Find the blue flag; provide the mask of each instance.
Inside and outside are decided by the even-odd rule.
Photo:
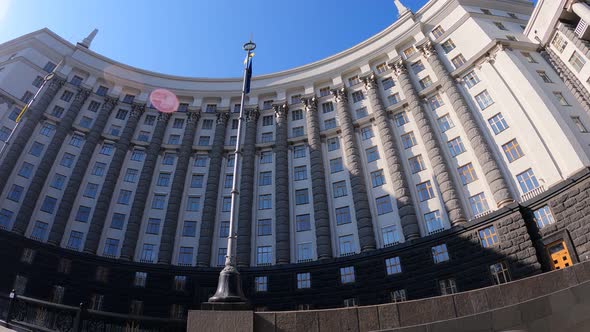
[[[246,74],[246,80],[245,84],[244,91],[246,94],[250,92],[250,88],[252,73],[252,60],[250,57],[249,62]]]

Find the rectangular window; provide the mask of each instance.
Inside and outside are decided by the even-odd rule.
[[[84,128],[90,128],[92,122],[92,118],[91,118],[84,116],[80,119],[79,125]]]
[[[124,205],[128,205],[130,201],[132,193],[132,191],[121,189],[119,195],[117,203],[120,204]]]
[[[127,116],[128,112],[128,111],[123,109],[119,109],[116,114],[115,118],[121,120],[125,120]]]
[[[196,167],[206,167],[207,165],[208,156],[204,154],[198,154],[195,156],[195,160],[193,165]]]
[[[0,127],[0,141],[5,142],[7,141],[9,136],[12,131],[13,130],[5,126],[4,125],[1,129]]]
[[[362,91],[360,90],[358,91],[356,91],[352,92],[351,96],[352,96],[353,103],[356,103],[361,101],[364,100],[364,95]]]
[[[63,174],[56,173],[53,178],[51,183],[51,187],[61,190],[64,187],[66,179],[66,176],[62,175]]]
[[[464,152],[465,152],[465,148],[460,137],[457,137],[447,142],[448,147],[451,154],[454,157]]]
[[[533,58],[531,54],[527,52],[521,52],[522,56],[526,59],[528,63],[537,63],[537,61]]]
[[[309,189],[305,188],[306,189],[300,189],[295,191],[296,205],[300,205],[309,204]]]
[[[195,221],[185,220],[183,224],[183,228],[182,235],[186,237],[194,237],[196,236],[196,232],[197,222]]]
[[[150,133],[151,132],[145,131],[141,131],[138,133],[137,140],[140,141],[147,142],[149,141]]]
[[[439,25],[433,29],[431,33],[435,38],[435,39],[440,37],[444,34],[445,30]]]
[[[184,126],[184,119],[179,118],[175,118],[173,124],[173,128],[178,129],[182,129]]]
[[[396,226],[394,225],[389,225],[391,226],[386,226],[382,228],[382,235],[384,247],[388,247],[397,244],[401,241],[399,232],[396,230]]]
[[[347,196],[347,193],[346,182],[344,181],[333,182],[333,194],[334,198],[342,197]]]
[[[261,134],[261,143],[269,143],[273,142],[273,133],[271,132],[266,132]]]
[[[187,200],[187,204],[186,211],[195,212],[200,210],[200,197],[198,196],[188,196]],[[165,195],[160,195],[164,198],[161,199],[165,199]]]
[[[31,175],[34,168],[34,165],[30,163],[24,161],[18,173],[18,175],[28,179]]]
[[[442,245],[438,245],[431,248],[432,257],[435,264],[441,263],[449,260],[449,257],[446,244],[440,244]]]
[[[323,114],[329,113],[334,111],[334,106],[332,102],[327,102],[322,104],[322,110]]]
[[[539,187],[539,184],[534,173],[532,169],[531,170],[530,168],[525,171],[517,175],[517,180],[523,193],[526,193],[535,189]]]
[[[180,135],[172,134],[169,137],[167,144],[173,145],[177,145],[180,144]]]
[[[125,220],[126,216],[124,214],[118,213],[113,213],[112,219],[111,223],[110,228],[122,230],[125,222]]]
[[[336,173],[342,171],[343,171],[343,167],[342,158],[336,158],[330,160],[330,169],[331,173]]]
[[[340,272],[341,282],[342,284],[353,283],[355,280],[355,273],[353,265],[348,267],[346,267],[340,268]]]
[[[71,231],[66,247],[69,249],[75,250],[79,250],[82,244],[84,234],[81,232],[75,231]]]
[[[492,247],[498,244],[499,242],[498,236],[494,226],[489,226],[489,227],[482,229],[478,231],[478,234],[482,247],[487,248]]]
[[[297,261],[300,262],[307,262],[312,260],[312,244],[309,242],[305,243],[299,243],[297,246]]]
[[[302,166],[298,166],[294,168],[294,180],[297,181],[303,180],[307,179],[307,173],[306,166],[304,165]]]
[[[337,125],[336,120],[335,118],[329,118],[331,119],[324,120],[324,129],[328,130],[329,129],[336,128]]]
[[[72,98],[74,95],[74,93],[70,91],[66,90],[62,93],[60,99],[66,102],[70,102]],[[32,98],[32,93],[31,96]]]
[[[583,67],[586,61],[577,51],[574,51],[572,55],[569,60],[569,62],[571,65],[575,70],[575,71],[579,73]]]
[[[363,118],[367,116],[368,116],[368,112],[366,107],[361,107],[363,108],[360,108],[355,111],[356,115],[356,118],[359,119]]]
[[[76,215],[75,220],[80,222],[84,222],[84,223],[88,221],[90,216],[91,208],[87,206],[82,206],[81,204],[78,209]]]
[[[422,61],[418,61],[412,64],[411,63],[411,68],[414,74],[417,74],[423,71],[425,68],[424,63],[423,65]]]
[[[93,100],[91,101],[90,102],[88,108],[89,111],[93,112],[97,112],[99,109],[101,105],[99,102]]]
[[[261,151],[260,154],[260,163],[263,164],[272,163],[273,159],[273,156],[272,151]]]
[[[319,91],[320,97],[324,97],[330,95],[330,88],[328,87],[322,87],[324,88],[320,88]]]
[[[291,112],[292,116],[292,121],[302,120],[303,118],[303,112],[300,108],[299,110],[295,110]]]
[[[181,266],[191,266],[192,264],[194,247],[180,247],[178,258],[178,265]]]
[[[266,292],[268,289],[268,280],[267,276],[259,276],[255,277],[255,288],[256,292]]]
[[[581,133],[588,133],[588,131],[586,127],[581,120],[579,116],[572,116],[571,118],[575,125]]]
[[[484,193],[482,192],[469,198],[469,202],[472,210],[475,216],[481,215],[483,213],[487,212],[489,209],[489,207]]]
[[[264,195],[259,195],[258,204],[258,209],[260,210],[271,209],[272,207],[272,199],[271,194],[266,194]]]
[[[61,118],[65,110],[64,108],[56,105],[53,109],[51,115],[58,118]]]
[[[506,122],[501,113],[499,113],[488,119],[488,122],[493,131],[496,135],[500,133],[508,128],[508,126]]]
[[[91,182],[87,183],[84,193],[84,197],[95,198],[96,198],[96,196],[98,191],[99,185],[95,183],[89,183]]]
[[[217,110],[217,105],[215,104],[207,104],[206,107],[205,112],[208,113],[215,113]]]
[[[107,238],[105,242],[105,244],[103,252],[103,256],[110,257],[116,257],[118,253],[118,249],[119,239]]]
[[[463,78],[463,80],[468,88],[471,88],[481,81],[474,71],[470,71],[470,72],[466,74]]]
[[[397,274],[402,272],[401,267],[401,265],[399,257],[393,257],[385,259],[386,270],[388,275],[390,275]]]
[[[192,174],[191,179],[191,188],[201,188],[203,187],[204,179],[204,175],[202,174]]]
[[[109,131],[110,135],[117,136],[119,136],[121,132],[122,127],[120,126],[115,125],[111,125],[109,129]]]
[[[538,74],[545,83],[553,83],[552,81],[549,77],[545,71],[537,71]]]
[[[442,295],[447,295],[457,293],[457,289],[455,279],[451,278],[449,279],[439,280],[439,286],[441,294]]]
[[[1,209],[0,212],[0,229],[8,230],[10,228],[11,220],[14,214],[14,212],[6,209]]]
[[[390,196],[386,195],[381,197],[376,198],[376,204],[378,215],[386,214],[391,212],[393,211]]]
[[[44,212],[46,212],[50,214],[53,214],[57,203],[57,199],[53,197],[49,196],[45,196],[45,197],[40,210]]]
[[[47,123],[44,123],[40,131],[40,134],[45,136],[50,137],[54,131],[55,129],[55,125],[45,122]]]
[[[509,30],[502,24],[504,23],[498,22],[493,22],[493,23],[499,30],[503,30],[505,31]]]
[[[168,187],[170,184],[171,174],[169,173],[160,173],[157,180],[156,184],[157,186]]]
[[[555,47],[558,52],[558,53],[562,53],[565,49],[568,43],[564,37],[563,39],[563,36],[557,33],[551,43]]]
[[[210,143],[210,136],[200,136],[198,142],[198,146],[208,146]]]
[[[535,221],[539,229],[541,229],[550,224],[556,223],[555,222],[555,220],[549,207],[549,206],[545,205],[545,206],[533,211]]]
[[[430,199],[434,197],[434,193],[432,185],[430,181],[428,179],[428,181],[420,183],[416,186],[418,193],[418,194],[420,201],[425,201]]]
[[[395,83],[393,79],[391,78],[386,78],[381,81],[383,89],[386,90],[390,89],[395,86]]]
[[[353,236],[351,233],[350,235],[340,236],[339,239],[339,244],[340,256],[347,256],[351,255],[355,253],[355,248]]]
[[[302,95],[299,94],[291,96],[291,104],[297,104],[301,103],[301,96]]]
[[[415,136],[413,132],[410,132],[401,136],[402,144],[405,150],[411,147],[416,145],[417,143]]]
[[[387,64],[384,62],[377,65],[376,64],[375,71],[378,73],[376,74],[381,74],[387,71],[388,69]]]
[[[479,106],[482,111],[484,110],[494,103],[494,102],[486,89],[484,91],[475,96],[475,100],[476,100]]]
[[[471,162],[465,165],[458,167],[458,171],[461,179],[462,184],[465,185],[474,181],[478,179],[474,168]]]
[[[21,186],[14,184],[13,185],[7,196],[7,199],[17,202],[19,202],[21,197],[24,190],[25,189]]]
[[[96,92],[97,95],[102,96],[106,96],[107,92],[108,92],[108,88],[104,86],[100,85],[102,86],[99,86]]]
[[[416,156],[408,159],[409,164],[412,172],[414,174],[426,169],[425,163],[423,158],[420,154]]]
[[[146,234],[151,234],[158,235],[160,230],[161,219],[155,218],[149,218],[146,230]]]
[[[176,154],[174,153],[164,153],[164,155],[162,159],[162,164],[165,165],[174,165],[175,160],[176,158]]]
[[[493,280],[495,284],[500,285],[498,284],[503,284],[508,282],[512,280],[511,279],[507,263],[503,261],[498,263],[490,265],[490,272]]]
[[[371,126],[367,126],[362,128],[361,129],[361,136],[363,140],[366,140],[371,138],[374,137],[374,134]]]
[[[385,184],[386,183],[385,178],[383,171],[384,170],[376,170],[378,171],[371,172],[371,178],[373,187],[379,187]]]
[[[372,162],[380,159],[379,151],[378,150],[377,146],[376,146],[366,149],[367,162]]]
[[[428,97],[428,102],[432,109],[435,110],[439,108],[444,105],[444,102],[442,98],[439,94],[437,94],[433,96],[429,98]]]
[[[524,154],[518,143],[516,139],[514,139],[503,145],[502,144],[502,148],[505,154],[508,161],[512,162],[522,157]]]
[[[565,98],[561,92],[553,92],[554,95],[557,100],[559,101],[560,105],[565,106],[571,106]]]
[[[351,219],[350,211],[349,206],[343,206],[345,207],[336,208],[335,211],[337,225],[347,224],[352,222]]]
[[[360,83],[360,79],[359,79],[358,75],[355,75],[355,76],[348,78],[349,86],[351,86],[351,87],[355,85]]]
[[[407,59],[409,58],[416,53],[416,49],[412,46],[411,46],[407,48],[402,52],[405,58]]]
[[[340,148],[339,139],[338,137],[331,137],[333,138],[328,138],[327,141],[328,151],[332,151],[337,150]]]
[[[225,196],[227,197],[223,197],[222,206],[222,212],[230,212],[231,208],[231,197],[229,196]]]
[[[229,221],[220,221],[219,226],[219,237],[222,238],[227,238],[229,235]]]
[[[454,49],[457,48],[452,40],[453,39],[447,39],[446,41],[441,44],[441,46],[444,52],[448,54],[450,52]]]
[[[429,213],[424,214],[424,218],[428,235],[433,234],[440,232],[444,230],[444,226],[439,209],[434,211]]]
[[[271,185],[272,183],[272,172],[268,171],[266,172],[260,172],[259,174],[258,185],[261,186]]]
[[[462,66],[466,63],[466,60],[462,54],[457,55],[459,56],[454,57],[451,61],[455,68],[458,68]]]
[[[217,266],[224,266],[227,254],[227,248],[220,248],[218,249],[217,262]]]
[[[213,122],[215,122],[211,119],[204,119],[202,125],[202,130],[209,130],[213,128]]]
[[[298,273],[297,276],[297,288],[300,289],[306,289],[311,288],[311,278],[310,273]]]
[[[431,80],[430,76],[427,76],[425,77],[419,81],[419,86],[420,84],[421,89],[424,89],[432,85],[433,83],[432,78]]]
[[[391,95],[390,95],[387,97],[389,105],[394,105],[400,102],[401,99],[399,93],[395,93]]]
[[[138,177],[139,171],[136,169],[128,168],[124,176],[124,180],[125,182],[134,183],[136,182]]]
[[[303,126],[299,126],[297,127],[293,127],[292,130],[292,137],[299,137],[304,135],[304,128]]]
[[[114,145],[110,143],[103,143],[103,144],[101,147],[100,154],[106,155],[110,156],[112,154],[114,147]]]
[[[140,258],[140,262],[146,262],[150,263],[154,262],[154,261],[156,254],[155,249],[155,245],[151,244],[143,244],[142,252],[141,253]],[[144,284],[142,287],[145,286]]]
[[[152,201],[151,208],[160,210],[164,209],[164,207],[166,199],[166,195],[164,194],[155,194]]]
[[[232,188],[233,184],[233,174],[226,174],[224,181],[224,188]]]
[[[274,124],[274,120],[272,115],[267,115],[269,116],[263,116],[262,119],[262,125],[265,126],[272,126]]]
[[[257,265],[268,265],[272,264],[272,247],[270,246],[260,246],[258,247],[257,248]]]
[[[303,231],[307,231],[311,230],[311,226],[310,215],[308,214],[304,214],[302,215],[297,215],[296,218],[296,229],[298,232]]]
[[[293,155],[295,159],[300,158],[302,158],[306,156],[306,149],[305,145],[296,145],[294,146],[293,147]]]
[[[29,151],[29,155],[30,154],[36,157],[39,157],[42,153],[44,149],[44,144],[40,143],[41,142],[34,141],[31,146]]]
[[[44,222],[39,221],[35,221],[35,223],[30,237],[33,239],[40,241],[43,241],[47,232],[48,228],[48,224]]]

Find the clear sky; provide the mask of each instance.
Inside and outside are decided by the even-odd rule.
[[[173,75],[205,77],[237,77],[241,75],[243,57],[242,44],[247,41],[252,33],[257,46],[254,67],[254,76],[288,69],[316,61],[344,50],[379,32],[395,21],[397,13],[393,0],[238,0],[0,0],[0,43],[7,41],[33,31],[46,27],[73,43],[80,41],[96,27],[100,30],[92,45],[91,49],[107,57],[135,67]],[[428,0],[402,0],[406,6],[415,11],[425,4]]]

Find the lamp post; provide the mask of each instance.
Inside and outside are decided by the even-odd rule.
[[[242,131],[244,120],[244,109],[245,97],[249,90],[249,82],[251,74],[251,63],[252,52],[256,47],[255,42],[249,41],[243,45],[243,49],[248,53],[244,65],[244,71],[241,100],[234,159],[233,179],[231,195],[230,222],[229,223],[228,248],[224,268],[220,273],[216,293],[209,299],[209,303],[246,303],[247,301],[242,291],[240,274],[237,269],[236,254],[237,225],[236,214],[236,202],[239,195],[238,185],[239,173],[238,174],[241,157]]]

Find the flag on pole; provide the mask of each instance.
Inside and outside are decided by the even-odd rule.
[[[248,63],[246,75],[246,80],[244,88],[244,91],[246,94],[250,92],[250,88],[252,73],[252,62],[253,62],[251,58],[254,56],[254,53],[249,53],[246,59],[246,61],[250,61]]]
[[[15,120],[16,123],[19,123],[21,120],[24,114],[27,110],[29,106],[29,103],[28,103],[23,106],[23,107]]]

